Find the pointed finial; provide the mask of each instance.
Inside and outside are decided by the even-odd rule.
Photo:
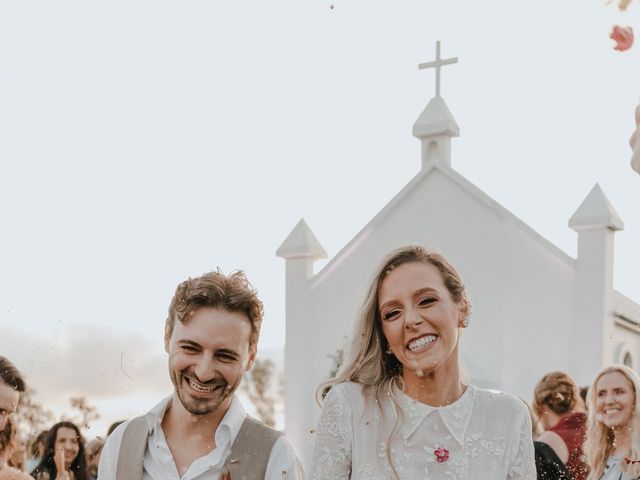
[[[301,219],[277,250],[276,255],[282,258],[288,259],[301,258],[308,258],[312,260],[316,260],[326,258],[327,254],[322,246],[305,221]]]
[[[596,183],[590,192],[578,208],[569,221],[569,227],[576,231],[587,229],[605,227],[614,230],[624,230],[624,223],[607,198],[600,186]]]

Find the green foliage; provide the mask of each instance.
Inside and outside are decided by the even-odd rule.
[[[52,412],[42,406],[42,404],[35,400],[34,396],[36,392],[32,389],[28,389],[21,393],[17,410],[14,416],[18,427],[19,434],[27,438],[33,438],[38,435],[41,431],[49,429],[52,425],[58,421]],[[85,397],[71,397],[70,404],[73,412],[71,415],[67,414],[63,414],[60,419],[70,421],[76,424],[83,433],[90,427],[91,423],[100,418],[99,414],[96,407],[89,404]]]
[[[15,417],[19,432],[29,438],[35,437],[38,433],[49,428],[53,422],[54,416],[52,412],[46,409],[38,402],[33,398],[36,392],[28,387],[26,391],[21,393]]]
[[[257,359],[243,381],[242,388],[249,398],[255,407],[258,418],[267,425],[272,427],[275,426],[275,408],[277,403],[283,399],[283,393],[282,378],[276,378],[275,365],[270,359],[263,360]]]
[[[79,396],[81,397],[74,397],[70,398],[70,403],[72,408],[77,411],[77,415],[71,419],[80,429],[81,431],[89,429],[92,422],[99,419],[100,415],[95,406],[89,405],[85,397]]]

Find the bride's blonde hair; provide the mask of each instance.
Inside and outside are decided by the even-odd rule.
[[[389,438],[393,437],[398,431],[403,420],[394,387],[402,389],[402,363],[393,355],[386,354],[388,344],[383,332],[379,307],[379,293],[382,282],[392,270],[404,264],[413,263],[430,264],[437,268],[452,299],[456,303],[467,302],[465,288],[458,273],[441,254],[430,251],[419,245],[410,245],[393,251],[387,256],[378,269],[369,287],[367,295],[356,322],[343,361],[334,377],[321,384],[317,391],[317,398],[321,403],[322,394],[330,387],[341,382],[354,382],[362,385],[365,398],[375,399],[380,406],[384,397],[390,397],[396,411],[397,420]],[[391,467],[395,471],[391,461],[389,448],[390,442],[387,442],[387,458]]]
[[[613,365],[604,368],[597,373],[587,393],[587,402],[588,414],[586,439],[584,445],[584,450],[590,470],[588,480],[597,480],[601,478],[607,461],[613,451],[614,431],[599,420],[596,404],[597,394],[597,383],[603,375],[616,372],[620,373],[628,379],[634,392],[634,406],[630,422],[631,436],[631,446],[630,453],[628,458],[633,461],[640,461],[640,378],[635,371],[625,365]],[[621,468],[625,474],[633,478],[640,476],[640,463],[626,463],[623,459]]]

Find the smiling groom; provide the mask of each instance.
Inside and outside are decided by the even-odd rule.
[[[98,477],[102,480],[138,480],[159,479],[182,480],[229,479],[304,480],[302,466],[293,449],[283,435],[247,415],[235,394],[244,373],[249,370],[255,358],[263,312],[262,304],[243,272],[234,272],[227,277],[218,270],[179,284],[171,302],[165,327],[164,346],[168,354],[169,374],[174,387],[173,395],[166,398],[145,415],[122,424],[108,438],[101,456]]]

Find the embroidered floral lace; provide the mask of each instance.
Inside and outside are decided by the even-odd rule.
[[[435,408],[415,401],[399,391],[395,391],[402,418],[396,434],[389,439],[397,418],[391,397],[382,402],[382,412],[373,399],[364,399],[360,384],[343,383],[335,386],[326,397],[316,432],[311,478],[315,480],[379,480],[393,478],[391,464],[400,480],[431,479],[461,480],[466,479],[517,479],[536,480],[530,418],[526,406],[510,394],[496,393],[470,386],[456,402],[445,407]],[[445,449],[448,457],[443,461]]]

